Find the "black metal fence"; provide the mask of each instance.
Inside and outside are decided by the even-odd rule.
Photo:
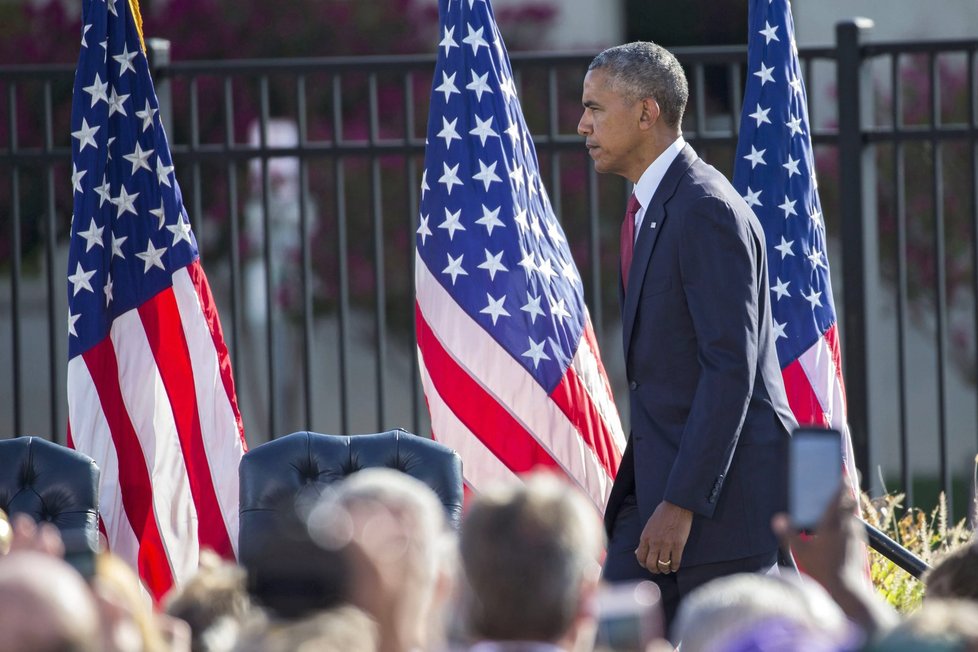
[[[249,440],[254,443],[298,429],[358,433],[399,426],[424,434],[428,427],[413,349],[413,248],[434,56],[171,62],[166,42],[150,42],[150,54],[177,173],[221,312]],[[978,124],[977,41],[864,44],[865,28],[855,22],[840,25],[834,47],[802,49],[822,197],[840,313],[850,422],[864,484],[881,478],[888,490],[905,490],[923,506],[932,505],[938,488],[955,495],[961,516],[978,444],[978,399],[975,391],[978,321]],[[35,433],[61,441],[65,427],[65,258],[71,203],[69,125],[72,66],[0,67],[0,261],[0,342],[0,437]],[[513,54],[521,98],[556,212],[569,236],[613,384],[622,382],[617,320],[617,228],[627,191],[620,179],[597,177],[576,133],[581,83],[590,54]],[[691,102],[684,124],[684,135],[707,161],[730,173],[736,144],[746,53],[743,47],[676,49],[691,79]]]

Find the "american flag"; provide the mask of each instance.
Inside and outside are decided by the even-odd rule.
[[[603,510],[625,441],[584,300],[581,279],[542,182],[536,155],[515,88],[512,68],[488,0],[440,0],[440,40],[432,94],[416,244],[416,325],[421,374],[435,438],[455,448],[462,457],[467,484],[474,490],[542,465],[566,474]]]
[[[110,549],[135,567],[154,599],[196,570],[201,547],[233,558],[237,542],[238,464],[245,446],[229,362],[214,301],[199,261],[197,245],[182,200],[133,8],[127,0],[87,0],[84,5],[81,50],[74,86],[71,126],[73,207],[67,283],[69,445],[93,457],[101,468],[100,515]]]
[[[790,405],[799,424],[836,428],[844,434],[843,455],[849,481],[857,489],[852,447],[848,434],[845,397],[837,323],[828,265],[824,222],[818,194],[805,88],[799,63],[790,6],[787,0],[751,0],[749,11],[748,74],[734,173],[734,185],[753,209],[765,231],[777,349]]]

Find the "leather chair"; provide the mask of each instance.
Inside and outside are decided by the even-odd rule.
[[[398,429],[376,434],[344,436],[297,432],[257,446],[242,457],[239,468],[240,494],[239,519],[239,560],[246,568],[266,550],[267,538],[276,536],[278,520],[283,509],[293,509],[296,504],[313,502],[330,485],[357,471],[371,467],[385,467],[399,470],[420,480],[432,488],[445,508],[447,518],[452,527],[457,528],[461,517],[463,494],[461,460],[456,452],[442,444]]]
[[[342,436],[297,432],[258,446],[243,456],[239,468],[240,495],[238,560],[247,571],[249,591],[253,599],[278,617],[292,619],[335,606],[349,596],[354,581],[348,551],[325,548],[314,542],[306,529],[303,515],[329,486],[360,470],[370,467],[392,468],[417,478],[433,489],[444,507],[448,521],[457,529],[460,520],[463,494],[460,456],[443,445],[399,429],[377,434]]]
[[[0,441],[0,508],[8,514],[27,513],[37,521],[52,523],[64,533],[82,533],[91,542],[98,541],[98,490],[100,471],[95,462],[85,454],[37,437],[22,437]]]

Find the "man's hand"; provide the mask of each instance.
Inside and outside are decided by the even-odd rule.
[[[635,554],[639,564],[654,574],[675,572],[680,568],[683,551],[690,532],[693,515],[691,511],[668,502],[664,501],[658,505],[646,524],[640,537],[639,544]]]

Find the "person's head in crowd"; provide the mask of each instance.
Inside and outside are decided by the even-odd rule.
[[[242,568],[224,560],[210,550],[204,550],[201,555],[198,571],[194,576],[167,595],[164,604],[166,613],[187,623],[191,631],[191,648],[193,652],[218,652],[231,649],[251,612],[251,603],[245,588],[245,574]]]
[[[234,652],[374,652],[379,649],[379,634],[375,622],[363,611],[350,605],[346,605],[319,612],[301,619],[289,621],[275,621],[256,628],[247,629],[234,648]]]
[[[352,603],[368,612],[379,624],[380,649],[389,652],[413,649],[430,649],[438,646],[443,630],[441,619],[444,604],[451,591],[455,556],[454,534],[449,529],[443,507],[430,487],[413,477],[390,469],[372,468],[357,472],[339,483],[312,511],[309,518],[309,529],[313,538],[324,548],[350,550],[352,577]]]
[[[841,610],[817,583],[802,577],[785,577],[744,573],[716,579],[693,591],[680,606],[674,625],[674,636],[682,641],[682,652],[714,652],[758,650],[788,650],[803,643],[808,647],[796,649],[829,650],[852,642],[853,632]],[[759,641],[786,640],[785,647],[760,647]]]
[[[150,597],[142,590],[138,575],[126,562],[114,554],[101,551],[95,562],[95,573],[91,580],[91,586],[96,596],[101,619],[102,645],[101,649],[107,652],[181,652],[190,648],[190,632],[187,624],[164,614],[155,613]]]
[[[4,555],[10,552],[13,535],[13,530],[6,513],[2,510],[0,510],[0,556]]]
[[[869,648],[869,652],[978,652],[978,605],[971,601],[958,599],[954,600],[928,599],[920,609],[907,617],[896,627]]]
[[[925,599],[950,599],[959,598],[978,602],[978,538],[968,544],[953,551],[946,556],[929,572],[923,578],[926,588]]]
[[[582,639],[594,635],[594,597],[598,586],[600,571],[597,561],[604,546],[604,533],[595,510],[583,495],[551,474],[528,475],[524,484],[498,485],[476,496],[463,520],[460,550],[464,578],[462,607],[471,637],[484,640],[545,642],[569,649],[591,643]]]
[[[99,643],[99,619],[94,596],[80,575],[64,561],[43,552],[25,550],[12,552],[0,559],[0,652],[94,652],[102,649]]]
[[[275,510],[274,530],[270,536],[263,536],[251,553],[242,562],[245,568],[247,589],[251,599],[273,619],[298,620],[349,602],[353,587],[351,557],[357,552],[350,546],[325,547],[316,542],[310,535],[306,511],[297,509],[290,499]]]

